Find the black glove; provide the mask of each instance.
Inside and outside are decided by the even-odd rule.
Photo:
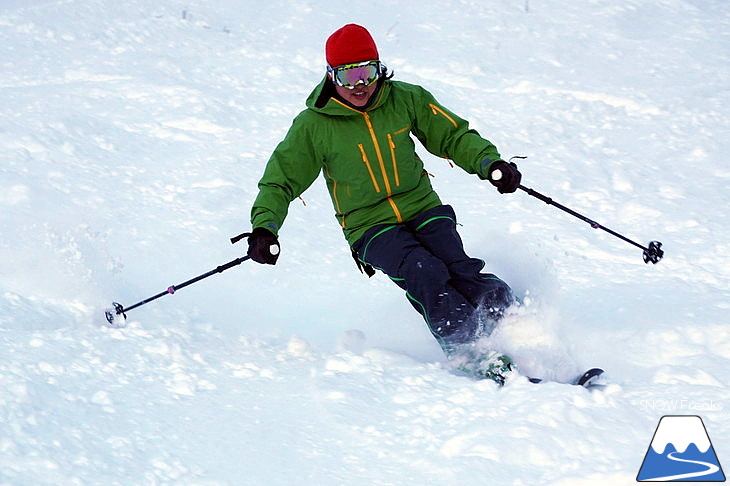
[[[516,191],[521,181],[521,174],[518,170],[516,164],[512,162],[508,163],[502,160],[497,160],[492,165],[489,171],[488,178],[492,184],[496,187],[501,194],[512,193]]]
[[[254,261],[261,264],[267,264],[274,265],[279,257],[280,249],[279,243],[277,237],[270,231],[262,227],[258,227],[248,234],[248,256]]]

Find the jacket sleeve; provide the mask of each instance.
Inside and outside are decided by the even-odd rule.
[[[315,153],[311,137],[302,113],[295,119],[284,140],[280,142],[272,154],[267,164],[263,175],[258,184],[259,192],[256,198],[251,211],[251,220],[252,228],[263,227],[277,235],[287,215],[290,203],[304,192],[314,181],[318,175],[322,166]]]
[[[496,147],[489,141],[481,137],[477,131],[469,128],[468,122],[441,105],[436,100],[428,91],[419,87],[414,96],[415,109],[413,125],[413,133],[430,153],[440,157],[451,159],[460,167],[469,173],[475,174],[482,179],[487,179],[489,168],[494,161],[502,159]]]

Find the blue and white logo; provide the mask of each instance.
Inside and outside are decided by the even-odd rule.
[[[637,477],[637,481],[645,481],[664,482],[675,481],[724,482],[726,479],[702,420],[699,416],[664,416],[660,420]]]

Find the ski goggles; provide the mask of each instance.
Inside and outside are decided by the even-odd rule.
[[[362,84],[368,86],[377,81],[386,68],[377,60],[361,62],[341,65],[336,67],[327,66],[327,71],[333,82],[339,86],[349,89],[354,89],[357,85]]]

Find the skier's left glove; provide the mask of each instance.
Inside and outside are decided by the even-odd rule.
[[[516,191],[521,181],[521,174],[517,168],[516,164],[512,162],[508,163],[502,160],[498,160],[491,164],[489,171],[488,178],[492,184],[496,187],[501,194],[512,193]]]

